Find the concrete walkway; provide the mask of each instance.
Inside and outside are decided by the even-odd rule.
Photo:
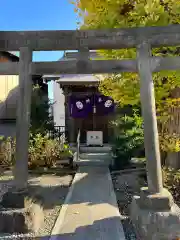
[[[116,199],[112,183],[111,177],[109,172],[108,167],[94,167],[81,166],[73,181],[72,185],[64,205],[63,206],[52,233],[51,240],[60,240],[58,239],[67,240],[125,240],[123,228],[121,222],[121,217],[118,210]]]

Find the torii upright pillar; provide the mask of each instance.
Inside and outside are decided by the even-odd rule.
[[[147,168],[148,188],[142,188],[141,191],[140,196],[134,196],[131,207],[131,218],[134,224],[140,239],[148,240],[153,239],[153,240],[166,239],[175,239],[174,236],[180,236],[180,219],[177,214],[179,210],[175,204],[172,196],[167,190],[163,188],[161,164],[160,159],[160,155],[157,124],[154,89],[152,74],[151,69],[151,50],[150,46],[148,42],[144,42],[137,47],[137,54],[138,68],[140,79],[140,89],[142,112],[143,117],[144,121],[144,132],[145,152],[147,164]]]
[[[29,133],[30,117],[31,105],[32,83],[31,67],[32,57],[32,51],[27,47],[21,47],[20,50],[19,74],[19,92],[18,101],[17,112],[16,139],[16,160],[14,170],[15,186],[17,190],[24,189],[27,187],[28,179],[28,151]]]
[[[7,193],[3,195],[3,198],[1,204],[3,207],[14,208],[25,208],[25,197],[27,189],[28,179],[28,152],[29,134],[30,116],[31,104],[32,82],[31,72],[32,52],[29,48],[23,46],[20,50],[19,73],[19,90],[17,110],[16,129],[16,155],[15,164],[13,172],[14,178],[14,183]]]
[[[145,152],[147,163],[148,190],[152,194],[160,193],[163,190],[161,164],[159,142],[158,131],[156,113],[155,99],[153,79],[152,77],[150,61],[151,51],[150,47],[148,43],[143,43],[137,47],[137,51],[138,67],[140,79],[140,95],[141,99],[142,113],[144,121],[144,132]]]

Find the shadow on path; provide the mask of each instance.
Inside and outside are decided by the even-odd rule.
[[[31,237],[19,236],[18,238],[12,237],[13,238],[12,239],[16,239],[31,240],[29,239],[36,240],[85,240],[125,240],[125,239],[122,234],[118,227],[120,224],[120,219],[117,217],[113,217],[111,218],[103,219],[96,221],[94,221],[92,225],[83,226],[76,229],[74,232],[70,233],[66,233],[54,235],[49,235],[41,237],[39,236],[35,237]],[[117,231],[113,231],[115,230],[114,226],[117,226]],[[0,237],[1,240],[4,237]],[[7,238],[7,239],[11,239],[11,238]]]

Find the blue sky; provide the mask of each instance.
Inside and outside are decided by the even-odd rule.
[[[0,26],[0,30],[69,30],[77,28],[77,17],[74,11],[73,6],[70,2],[70,0],[29,0],[31,1],[25,0],[0,0],[1,2]],[[50,52],[33,52],[33,61],[56,61],[61,57],[63,53],[58,51],[54,51]],[[52,86],[50,83],[49,90],[50,98],[52,98]]]

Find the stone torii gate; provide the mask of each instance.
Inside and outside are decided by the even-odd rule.
[[[7,74],[19,75],[19,98],[17,114],[16,155],[16,163],[14,171],[16,186],[18,190],[26,188],[28,176],[28,133],[30,116],[31,94],[32,89],[31,78],[32,74],[83,74],[125,72],[138,72],[140,77],[140,91],[143,119],[144,117],[144,127],[145,149],[147,164],[148,188],[142,189],[140,197],[134,197],[132,204],[132,219],[142,239],[170,239],[179,235],[180,237],[180,218],[178,215],[179,209],[174,203],[171,194],[163,187],[158,136],[155,102],[152,72],[157,72],[163,70],[175,70],[180,69],[180,57],[151,57],[151,48],[163,46],[175,46],[180,44],[180,25],[172,25],[165,27],[148,27],[124,29],[97,30],[55,31],[0,31],[0,50],[5,51],[20,51],[20,62],[0,63],[0,75]],[[89,60],[89,50],[108,49],[122,49],[125,48],[137,48],[137,58],[129,60]],[[48,51],[50,50],[79,50],[79,56],[77,60],[70,61],[46,62],[32,62],[32,51]]]

